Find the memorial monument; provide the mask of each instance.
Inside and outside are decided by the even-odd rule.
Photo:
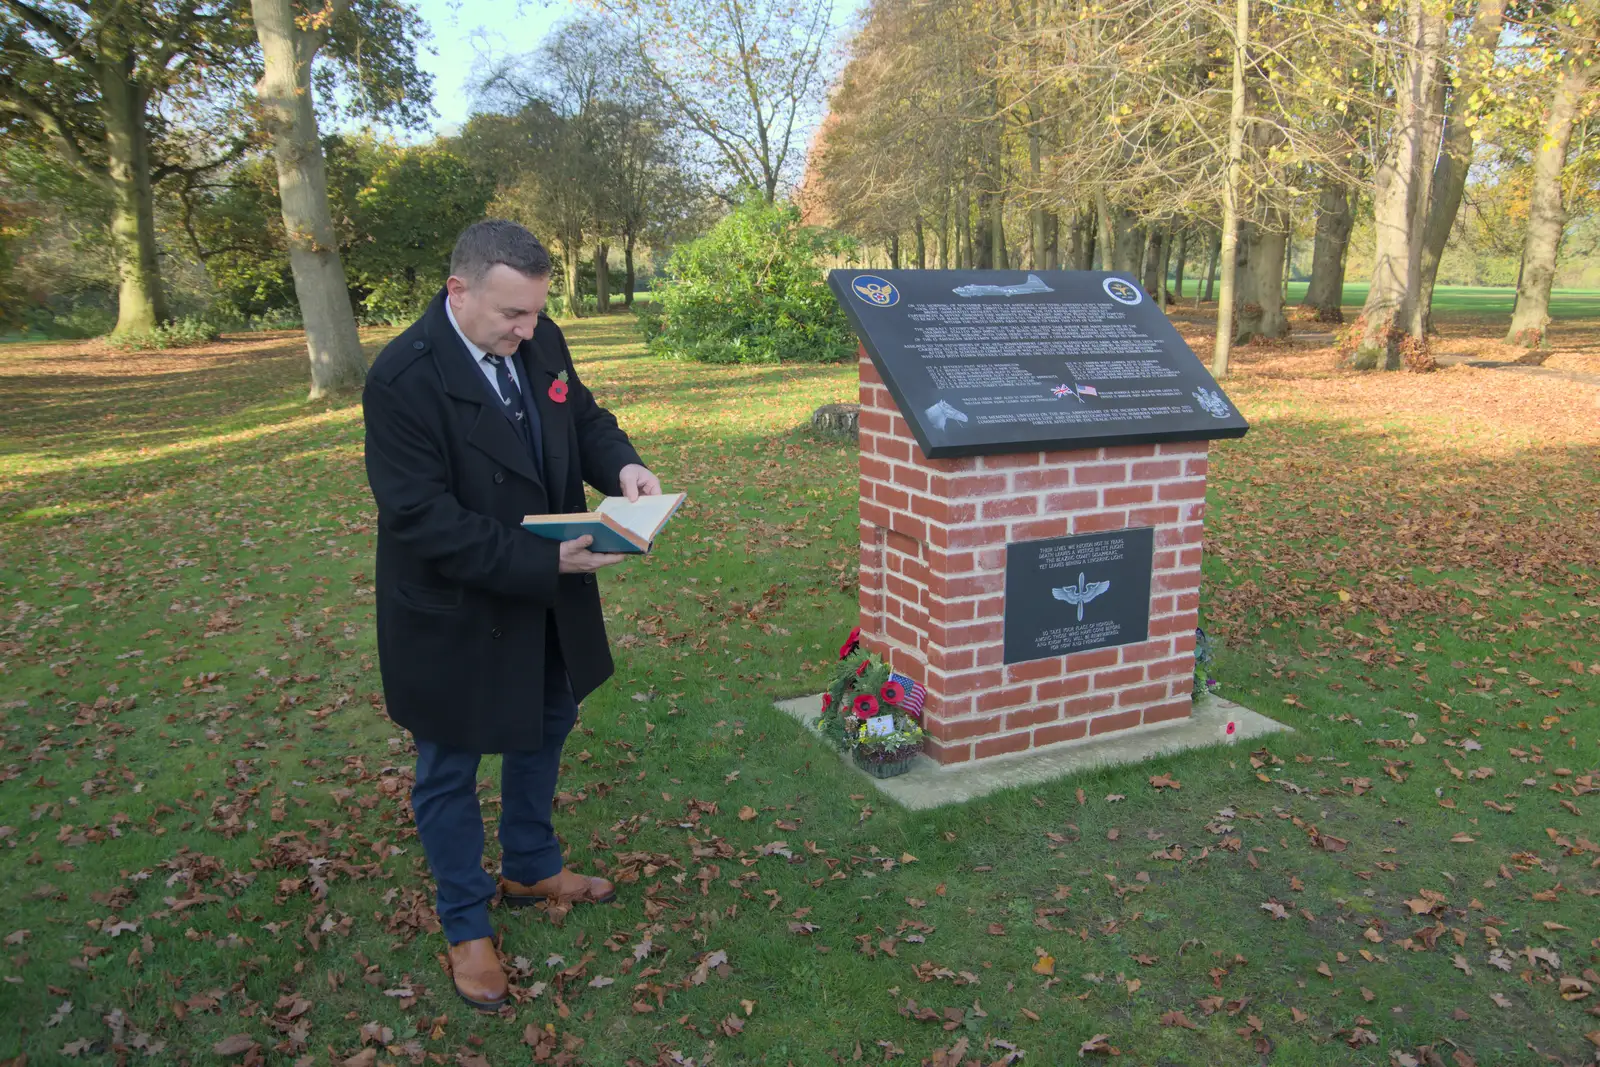
[[[923,713],[930,757],[947,764],[1005,755],[1189,716],[1209,439],[1244,436],[1248,425],[1161,311],[1130,276],[1101,272],[835,270],[828,281],[860,337],[860,624],[863,643],[928,688]]]

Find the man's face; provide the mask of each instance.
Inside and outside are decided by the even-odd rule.
[[[476,283],[452,275],[447,281],[448,298],[460,328],[467,338],[487,352],[502,356],[512,356],[522,341],[532,338],[538,315],[545,307],[551,279],[549,275],[533,279],[503,264],[496,264]]]

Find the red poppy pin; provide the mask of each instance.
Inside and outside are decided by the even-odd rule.
[[[854,711],[858,719],[864,720],[875,716],[878,710],[878,700],[870,694],[861,694],[856,696],[853,702]]]
[[[893,681],[888,681],[881,687],[879,695],[884,702],[893,705],[899,705],[905,698],[905,690],[900,683]]]
[[[563,369],[557,376],[556,380],[551,383],[548,394],[551,400],[556,403],[565,403],[568,395],[568,373]]]

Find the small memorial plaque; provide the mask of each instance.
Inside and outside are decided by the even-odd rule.
[[[1155,303],[1130,276],[1104,272],[883,270],[832,270],[829,283],[927,458],[941,458],[1244,436],[1248,424]]]
[[[1003,661],[1009,664],[1144,641],[1148,638],[1153,556],[1154,528],[1145,527],[1082,535],[1012,543],[1007,546]]]

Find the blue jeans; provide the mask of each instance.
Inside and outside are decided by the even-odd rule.
[[[496,892],[496,881],[483,869],[484,829],[477,793],[480,754],[442,746],[419,738],[412,804],[418,833],[436,885],[436,911],[449,944],[493,936],[487,909]],[[509,880],[530,884],[560,873],[564,860],[552,824],[553,801],[563,745],[579,713],[565,671],[557,662],[550,669],[545,693],[543,747],[536,751],[508,752],[502,756],[501,807],[498,835],[502,851],[501,872]]]

